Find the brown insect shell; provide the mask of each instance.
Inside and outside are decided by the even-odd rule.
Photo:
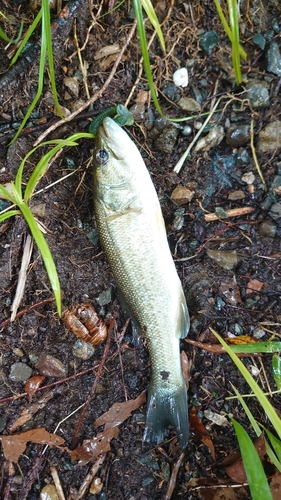
[[[78,318],[81,320],[87,329],[91,337],[91,344],[98,345],[102,343],[106,340],[107,334],[107,328],[103,322],[99,317],[94,308],[90,303],[86,303],[78,308],[77,313]]]
[[[62,317],[65,324],[69,330],[71,330],[74,335],[78,338],[82,339],[87,342],[89,343],[93,343],[92,341],[92,337],[89,333],[87,328],[83,324],[77,317],[75,314],[77,312],[78,306],[73,305],[71,309],[67,310],[64,311]]]

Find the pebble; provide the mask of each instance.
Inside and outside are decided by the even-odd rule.
[[[183,67],[175,71],[173,75],[173,80],[175,85],[178,86],[185,88],[188,84],[188,73],[187,68]]]
[[[176,103],[179,101],[180,97],[180,89],[175,85],[171,83],[166,83],[163,88],[162,91],[165,96],[171,101]]]
[[[265,128],[261,130],[258,136],[257,145],[257,149],[258,153],[269,153],[269,154],[273,153],[281,148],[281,143],[280,139],[281,135],[281,121],[275,121],[268,124]]]
[[[41,354],[38,359],[37,363],[35,365],[40,374],[56,378],[65,377],[67,376],[67,370],[60,360],[48,354]]]
[[[13,363],[10,370],[9,379],[15,382],[26,382],[27,379],[31,376],[32,372],[32,370],[27,364],[19,362]]]
[[[266,332],[261,328],[260,327],[256,327],[253,331],[253,337],[257,339],[259,339],[263,337],[264,337]]]
[[[182,127],[181,130],[181,135],[186,136],[187,136],[191,135],[192,131],[192,130],[191,126],[187,125],[186,125]]]
[[[246,173],[242,176],[241,180],[247,184],[248,185],[254,184],[253,183],[255,179],[255,176],[253,172],[251,171]]]
[[[77,340],[74,344],[72,349],[73,355],[81,359],[86,360],[90,359],[93,355],[95,351],[95,347],[88,343],[83,340]]]
[[[257,33],[253,38],[253,43],[258,46],[261,50],[264,50],[266,42],[265,38],[259,33]]]
[[[98,299],[100,306],[102,306],[106,305],[111,302],[112,298],[112,295],[113,289],[111,286],[109,289],[102,292],[100,294],[98,297]]]
[[[265,220],[259,224],[258,229],[259,235],[263,237],[267,237],[274,238],[276,234],[277,228],[275,222],[271,220]]]
[[[56,488],[54,484],[48,484],[42,488],[39,499],[42,500],[59,500],[59,496],[58,496]]]
[[[182,110],[193,113],[199,112],[201,110],[201,106],[200,105],[196,100],[192,98],[183,97],[178,101],[178,105]]]
[[[245,193],[241,190],[237,190],[230,193],[229,192],[228,199],[232,201],[236,201],[239,200],[244,199],[245,195]]]
[[[251,106],[255,109],[259,110],[265,108],[269,105],[270,101],[269,92],[267,88],[263,84],[259,83],[249,83],[246,85],[247,93],[247,98],[249,99]]]
[[[271,206],[270,214],[271,216],[274,220],[279,220],[277,219],[281,218],[281,203],[276,203]]]
[[[248,165],[250,162],[251,158],[247,150],[243,148],[239,148],[237,154],[237,164],[240,165]]]
[[[271,188],[276,195],[281,195],[281,175],[276,175],[272,183]]]
[[[101,478],[97,477],[95,477],[92,482],[90,488],[90,493],[93,495],[99,494],[101,491],[103,487],[103,482],[102,484]]]
[[[172,152],[173,150],[179,134],[179,130],[176,127],[172,126],[167,126],[163,131],[157,138],[155,142],[155,146],[161,151],[168,154]]]
[[[173,191],[171,195],[171,199],[176,203],[179,205],[183,205],[190,202],[193,198],[195,193],[184,186],[178,185]]]
[[[271,72],[279,77],[281,77],[281,56],[279,48],[277,43],[273,41],[269,44],[269,46],[266,53],[266,67],[267,71]]]
[[[206,52],[209,55],[213,48],[217,45],[219,41],[219,37],[216,31],[208,31],[210,32],[206,32],[200,36],[199,43],[200,48]]]
[[[203,138],[198,141],[194,149],[194,153],[200,150],[207,151],[212,148],[220,144],[224,137],[224,129],[223,127],[219,125],[215,125],[207,135]]]
[[[79,93],[79,83],[76,78],[69,77],[65,77],[63,81],[64,85],[68,88],[75,97],[78,97]]]
[[[225,427],[231,425],[230,423],[224,415],[221,415],[212,411],[212,410],[208,410],[210,409],[204,411],[204,416],[213,423],[219,426]]]
[[[211,258],[221,267],[227,270],[232,270],[238,263],[238,259],[236,253],[237,252],[227,252],[216,250],[207,249],[206,254]]]
[[[175,212],[173,222],[171,227],[172,231],[180,231],[182,228],[184,224],[184,214],[185,210],[182,208],[175,210]]]
[[[226,140],[227,144],[234,148],[242,146],[248,143],[250,139],[250,129],[249,125],[241,125],[237,126],[231,126],[227,131],[226,136]]]

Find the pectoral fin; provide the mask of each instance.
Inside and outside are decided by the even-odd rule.
[[[177,327],[177,337],[183,339],[181,338],[185,338],[188,334],[190,327],[190,319],[188,310],[183,290],[181,287],[179,302],[178,310]]]

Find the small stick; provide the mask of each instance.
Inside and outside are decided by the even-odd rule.
[[[82,499],[91,483],[103,462],[104,462],[106,454],[104,453],[100,455],[100,456],[92,467],[80,486],[78,493],[75,499],[76,500],[80,500]]]
[[[63,490],[61,484],[56,467],[52,466],[50,468],[50,472],[52,476],[57,492],[57,493],[59,500],[65,500],[65,498]]]
[[[251,133],[250,140],[250,144],[253,157],[255,165],[261,180],[264,186],[265,191],[267,191],[267,187],[258,161],[254,144],[254,122],[255,121],[251,120],[250,129],[250,135]]]
[[[165,494],[164,500],[170,500],[172,496],[176,485],[176,481],[179,470],[184,458],[185,454],[186,453],[182,452],[174,466],[172,472],[169,483],[168,489],[166,495]]]
[[[28,234],[26,238],[22,259],[21,266],[19,274],[16,292],[13,302],[11,306],[11,312],[12,312],[10,320],[12,323],[16,317],[18,307],[22,299],[25,287],[27,276],[27,271],[30,261],[33,248],[33,241],[32,236]]]
[[[254,208],[252,207],[242,207],[240,208],[233,209],[227,210],[225,211],[226,217],[221,218],[223,217],[218,216],[214,213],[208,213],[204,215],[204,218],[206,222],[210,222],[219,220],[231,217],[235,217],[247,214],[254,212]]]
[[[47,303],[54,301],[54,297],[50,297],[46,299],[44,299],[41,301],[26,307],[26,308],[23,309],[16,314],[15,319],[17,319],[22,316],[26,313],[35,309],[41,306],[41,305],[45,305]],[[1,323],[0,324],[0,330],[11,323],[11,318],[8,318]]]

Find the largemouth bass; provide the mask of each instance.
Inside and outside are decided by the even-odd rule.
[[[187,392],[181,369],[179,339],[186,337],[189,329],[189,316],[184,294],[168,245],[164,222],[158,198],[148,171],[137,148],[124,130],[111,119],[107,117],[99,128],[96,137],[94,156],[94,210],[101,244],[121,293],[132,315],[137,321],[147,341],[151,363],[151,379],[148,392],[147,412],[144,441],[162,443],[166,427],[170,424],[176,429],[180,447],[185,448],[188,442],[188,423]]]

